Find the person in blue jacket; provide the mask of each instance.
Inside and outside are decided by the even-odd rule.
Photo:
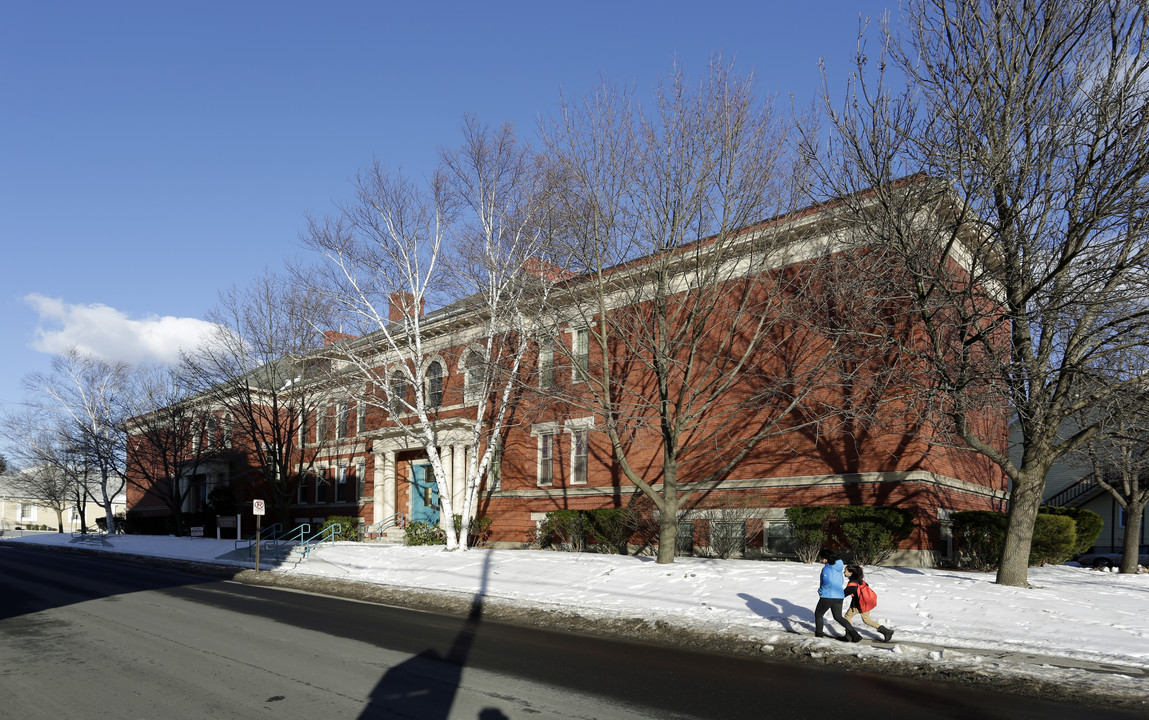
[[[833,618],[845,629],[846,637],[850,642],[860,642],[861,636],[843,616],[842,609],[845,592],[844,563],[832,549],[822,549],[819,554],[819,559],[822,564],[818,594],[819,599],[815,609],[815,637],[824,637],[823,626],[824,616],[827,610],[831,611]]]

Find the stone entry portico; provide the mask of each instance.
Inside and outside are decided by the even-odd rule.
[[[399,454],[414,451],[425,450],[425,446],[417,442],[399,429],[386,429],[370,433],[373,439],[372,450],[374,457],[372,524],[393,517],[398,511],[410,518],[412,510],[410,492],[400,506],[398,461]],[[456,513],[460,513],[463,501],[468,453],[474,451],[469,443],[470,435],[467,426],[452,422],[438,430],[439,451],[447,477],[447,485],[450,491],[452,505]],[[447,518],[441,517],[440,522],[447,522]]]

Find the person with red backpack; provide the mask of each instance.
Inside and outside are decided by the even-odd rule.
[[[852,625],[854,615],[860,614],[863,621],[869,626],[878,630],[884,642],[890,642],[893,631],[870,618],[869,612],[877,605],[876,594],[864,580],[864,571],[860,565],[850,564],[845,567],[844,575],[849,581],[844,591],[845,597],[852,598],[850,608],[845,614],[845,620]]]

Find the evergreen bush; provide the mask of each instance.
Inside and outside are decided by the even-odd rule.
[[[953,533],[960,554],[959,561],[960,566],[982,571],[997,569],[1001,557],[1008,522],[1005,513],[990,511],[962,511],[952,513]]]
[[[338,541],[361,541],[361,525],[360,518],[356,516],[328,516],[319,530],[320,534],[333,525],[339,525],[340,529],[332,539]]]
[[[408,524],[405,531],[404,545],[411,546],[442,545],[446,544],[446,539],[444,531],[436,525],[431,525],[421,521],[416,521]]]
[[[805,563],[811,563],[816,560],[819,552],[824,546],[829,536],[828,529],[832,508],[828,506],[796,506],[785,509],[785,513],[788,521],[795,551],[799,559]]]
[[[490,526],[493,520],[488,517],[478,517],[471,520],[467,542],[469,547],[474,547],[479,546],[486,542],[490,535]],[[457,533],[461,530],[462,524],[462,516],[456,513],[453,518],[455,532]]]
[[[906,539],[914,529],[912,512],[901,508],[860,506],[839,506],[833,508],[833,515],[842,534],[857,563],[863,565],[879,565],[890,557],[900,542]]]
[[[1039,513],[1035,523],[1029,559],[1029,565],[1061,564],[1072,556],[1076,541],[1076,524],[1071,516],[1046,513]]]
[[[540,548],[551,548],[576,552],[581,552],[586,549],[587,531],[588,522],[585,514],[577,510],[567,510],[550,511],[539,525],[537,542]]]
[[[608,547],[620,554],[624,555],[628,554],[628,546],[631,536],[639,529],[641,522],[640,514],[635,510],[628,508],[603,508],[586,511],[586,529],[592,539],[601,546]]]
[[[1082,508],[1072,508],[1043,506],[1039,508],[1039,513],[1046,514],[1067,516],[1073,519],[1075,526],[1076,541],[1071,555],[1079,555],[1089,551],[1093,547],[1103,528],[1104,524],[1103,518],[1095,512]]]

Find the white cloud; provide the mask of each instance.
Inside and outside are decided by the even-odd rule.
[[[51,298],[33,293],[23,298],[39,314],[39,321],[33,348],[44,353],[58,353],[71,346],[75,346],[82,351],[104,359],[132,362],[157,362],[170,364],[178,361],[180,348],[191,349],[202,341],[213,328],[212,324],[199,319],[168,316],[150,316],[140,319],[132,319],[123,312],[101,304],[69,304],[58,298]]]

